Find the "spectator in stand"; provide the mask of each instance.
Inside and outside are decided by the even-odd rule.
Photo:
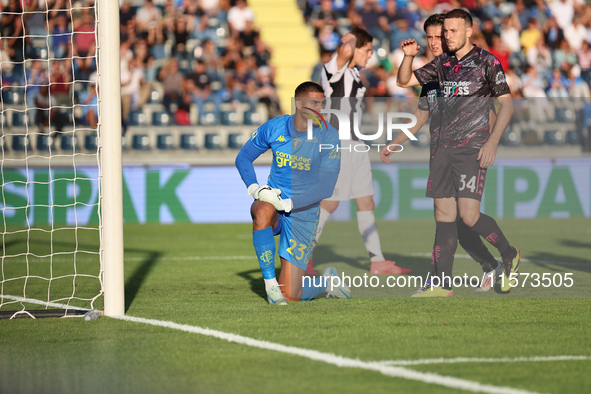
[[[232,34],[237,35],[244,30],[246,25],[246,21],[251,20],[249,21],[254,22],[255,15],[251,8],[247,6],[246,0],[236,0],[236,4],[228,10],[227,20]]]
[[[535,6],[530,7],[530,10],[537,19],[539,21],[540,25],[544,26],[548,20],[548,19],[552,18],[552,13],[550,9],[547,5],[545,0],[534,0]]]
[[[503,42],[507,47],[509,51],[513,54],[517,53],[521,51],[520,37],[521,25],[518,18],[516,13],[515,12],[503,19],[501,23],[503,27],[500,32],[500,36]]]
[[[523,95],[521,92],[523,88],[523,84],[521,79],[512,66],[508,66],[508,67],[505,72],[506,78],[507,83],[512,93],[515,92],[519,91],[521,95]]]
[[[237,38],[229,37],[226,41],[225,53],[222,57],[222,62],[224,70],[233,70],[236,68],[236,64],[242,60],[242,55],[240,49],[240,44]]]
[[[125,134],[127,127],[132,104],[132,96],[134,93],[134,89],[138,88],[138,86],[134,86],[134,69],[133,54],[129,41],[120,41],[120,59],[121,105],[122,129]]]
[[[560,69],[556,68],[552,71],[552,75],[548,82],[547,96],[555,98],[562,98],[569,97],[568,89],[569,83],[568,79],[563,75]]]
[[[120,30],[122,31],[126,29],[129,22],[134,21],[136,16],[135,10],[133,9],[130,0],[125,0],[121,3],[120,10]]]
[[[35,59],[32,63],[31,69],[27,70],[24,76],[24,80],[20,82],[20,85],[27,85],[25,93],[25,101],[30,113],[32,119],[36,119],[35,99],[39,92],[41,86],[45,85],[49,85],[49,80],[47,72],[44,68],[44,64],[41,60]]]
[[[520,43],[525,53],[532,47],[534,47],[543,36],[539,25],[536,18],[532,16],[529,20],[527,24],[527,28],[522,31],[520,37]]]
[[[66,15],[62,14],[58,14],[56,17],[50,20],[51,40],[51,46],[53,53],[53,57],[62,58],[71,57],[71,31],[68,25],[68,21]]]
[[[527,64],[536,67],[542,78],[546,80],[550,77],[553,67],[552,52],[541,37],[536,46],[529,49],[527,53]]]
[[[144,5],[137,10],[136,15],[136,21],[138,29],[142,35],[148,34],[149,29],[154,26],[160,23],[162,17],[162,13],[160,9],[154,5],[152,0],[144,0]]]
[[[35,58],[39,56],[35,51],[34,40],[40,38],[46,40],[48,35],[48,21],[47,16],[44,12],[46,8],[45,2],[42,3],[38,0],[29,0],[31,2],[25,3],[25,12],[23,16],[25,26],[23,35],[25,36],[26,46],[28,52],[27,57],[31,57]]]
[[[338,47],[341,43],[341,38],[338,33],[334,31],[333,27],[329,25],[325,25],[325,26],[321,28],[318,36],[318,40],[321,50],[330,52],[334,52]]]
[[[481,31],[483,36],[486,41],[487,46],[490,48],[493,44],[493,36],[498,34],[496,27],[494,23],[491,19],[486,19],[482,21],[482,26]]]
[[[379,26],[386,36],[387,40],[392,42],[392,37],[397,29],[395,24],[397,20],[403,18],[403,16],[398,10],[396,0],[387,0],[384,12],[380,16],[378,19]],[[390,44],[390,49],[392,46]]]
[[[256,67],[271,66],[270,62],[272,54],[272,48],[266,45],[262,39],[258,39],[255,44],[255,54],[254,54],[256,61]],[[273,73],[274,75],[274,70],[272,66]]]
[[[582,22],[582,18],[575,18],[572,23],[564,30],[564,36],[568,42],[570,47],[574,50],[578,50],[582,47],[582,43],[585,39],[587,32],[585,27]]]
[[[383,42],[386,38],[386,32],[381,28],[379,20],[385,13],[376,0],[365,0],[362,7],[356,10],[356,20],[352,21],[354,26],[360,27],[370,33],[374,38],[378,40],[378,46],[381,47]]]
[[[162,24],[157,22],[152,22],[148,28],[146,38],[149,48],[149,52],[151,56],[158,60],[167,58],[167,55],[165,47],[165,43],[167,40],[167,35],[163,28]]]
[[[332,56],[332,52],[321,49],[320,52],[320,61],[314,66],[310,80],[317,83],[321,84],[322,81],[321,76],[323,66],[329,61]]]
[[[0,72],[2,76],[2,83],[13,84],[14,80],[12,73],[14,66],[14,64],[11,58],[11,53],[14,53],[14,49],[5,47],[5,40],[0,35]]]
[[[524,0],[515,0],[515,13],[519,20],[521,28],[525,28],[531,19],[535,17],[534,13],[527,7]]]
[[[253,54],[255,50],[255,44],[260,35],[258,30],[253,28],[253,22],[247,19],[244,30],[239,33],[237,38],[241,41],[242,51],[243,56],[249,56]]]
[[[81,94],[79,100],[79,104],[82,108],[82,122],[91,127],[89,128],[95,129],[97,128],[98,120],[98,103],[97,96],[99,88],[97,82],[97,77],[96,73],[92,73],[89,78],[89,89]]]
[[[400,48],[401,41],[409,39],[415,39],[418,43],[423,39],[422,34],[412,27],[410,25],[408,19],[404,18],[403,19],[399,19],[395,22],[396,28],[391,38],[390,47],[390,52]]]
[[[569,45],[567,40],[563,39],[559,45],[559,47],[553,51],[553,67],[559,69],[564,72],[567,72],[571,67],[575,65],[578,61],[577,57],[575,53]]]
[[[572,23],[575,14],[574,3],[575,0],[550,0],[549,7],[552,14],[556,19],[558,26],[563,30],[567,28]]]
[[[332,8],[337,18],[337,19],[342,18],[346,18],[349,11],[350,0],[332,0]]]
[[[192,58],[193,54],[187,52],[187,41],[191,33],[191,29],[187,22],[186,17],[182,15],[178,15],[172,22],[173,27],[172,32],[174,38],[174,42],[171,53],[172,56],[175,56],[181,60],[185,59],[188,60]]]
[[[256,76],[256,83],[255,94],[258,99],[258,102],[263,103],[267,108],[270,119],[281,115],[278,96],[276,87],[273,83],[272,78],[272,73],[270,67],[266,66],[258,69]]]
[[[524,97],[547,97],[545,90],[545,85],[543,80],[540,76],[536,68],[532,66],[526,65],[525,69],[525,73],[522,78],[523,83],[523,87],[522,91]]]
[[[510,66],[510,53],[501,39],[499,35],[493,34],[491,37],[491,44],[489,47],[489,52],[495,56],[501,63],[503,70],[508,70]]]
[[[576,52],[578,59],[578,64],[580,68],[581,72],[581,76],[584,81],[589,85],[591,85],[591,49],[588,41],[583,41],[581,49]]]
[[[72,98],[70,92],[70,88],[72,84],[71,63],[71,59],[65,59],[63,60],[55,59],[51,61],[51,69],[49,73],[50,93],[55,99],[58,105],[67,106],[72,106]]]
[[[4,8],[1,17],[0,36],[4,39],[4,46],[6,49],[10,48],[10,56],[14,64],[13,71],[13,75],[16,80],[20,80],[24,74],[23,72],[24,68],[23,64],[25,51],[23,37],[23,25],[21,16],[23,11],[19,1],[17,0],[8,0],[8,4]]]
[[[205,40],[207,41],[202,42],[202,45],[195,48],[194,53],[194,57],[199,59],[199,58],[204,60],[206,65],[207,73],[215,78],[223,68],[222,63],[217,47],[214,42],[210,40]]]
[[[569,79],[568,88],[569,96],[579,98],[587,98],[591,97],[591,94],[589,86],[580,76],[580,68],[577,66],[573,66],[568,72],[568,81]]]
[[[38,133],[45,133],[45,128],[51,126],[56,131],[62,131],[68,120],[67,115],[60,112],[56,106],[57,102],[51,93],[48,85],[44,85],[39,88],[38,93],[35,98],[35,107],[37,107],[35,118],[35,122],[38,127]]]
[[[315,7],[310,16],[309,22],[314,29],[314,35],[318,37],[321,29],[325,26],[331,26],[333,30],[337,30],[338,26],[337,16],[333,9],[333,0],[321,0],[319,5]]]
[[[220,95],[212,91],[211,84],[212,80],[210,76],[207,72],[207,67],[204,59],[198,59],[194,64],[194,69],[191,73],[187,75],[187,87],[186,89],[191,98],[192,102],[197,105],[200,119],[201,120],[202,115],[206,113],[206,108],[205,104],[208,100],[214,104],[214,108],[213,112],[218,118],[219,116],[222,99]]]
[[[80,18],[74,18],[73,22],[74,26],[73,42],[74,48],[74,56],[87,57],[94,56],[96,50],[95,33],[95,21],[93,16],[90,11],[90,9],[85,8],[81,10],[82,14]]]
[[[563,31],[558,25],[554,17],[549,17],[544,25],[544,39],[548,46],[552,49],[557,49],[564,36]]]
[[[232,100],[250,104],[251,110],[255,107],[257,100],[255,93],[256,87],[255,78],[253,72],[247,68],[247,64],[245,60],[239,60],[235,65],[235,69],[227,74],[228,78],[226,85],[231,93]]]
[[[174,117],[178,109],[189,110],[190,101],[190,97],[186,95],[184,90],[185,84],[185,80],[182,73],[179,70],[179,62],[177,58],[172,57],[167,60],[165,64],[160,70],[158,74],[158,79],[162,84],[164,92],[162,103],[170,115]]]
[[[475,10],[475,14],[479,16],[480,19],[486,20],[490,20],[502,18],[504,15],[499,9],[494,1],[490,0],[480,0],[477,2],[479,7]]]

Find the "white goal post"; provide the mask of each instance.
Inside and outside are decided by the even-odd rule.
[[[103,222],[101,232],[102,256],[104,296],[104,313],[108,316],[115,316],[124,315],[124,276],[123,251],[124,253],[122,190],[122,158],[121,125],[120,62],[119,9],[118,0],[97,0],[98,13],[99,47],[99,84],[101,88],[99,99],[99,130],[98,134],[102,139],[102,148],[100,152],[102,173],[100,180],[103,198],[102,211]]]
[[[0,318],[68,316],[81,315],[88,310],[97,309],[107,316],[125,315],[123,247],[122,154],[120,75],[119,0],[56,1],[34,0],[23,5],[2,2],[0,46],[0,183],[0,234],[3,250],[0,259]],[[75,45],[81,37],[93,38],[92,51],[79,51]],[[63,38],[68,44],[58,49],[54,43]],[[93,123],[86,114],[94,109],[97,115]],[[66,19],[65,30],[58,31],[59,22]],[[86,30],[79,28],[86,17]]]

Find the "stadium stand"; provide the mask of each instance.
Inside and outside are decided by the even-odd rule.
[[[124,125],[124,148],[129,140],[131,147],[125,154],[156,148],[161,155],[175,151],[192,155],[199,147],[232,160],[235,152],[257,126],[276,115],[290,112],[292,90],[300,81],[312,78],[312,69],[318,70],[320,55],[325,61],[336,48],[342,35],[354,26],[365,28],[375,36],[375,56],[361,73],[370,95],[385,97],[416,96],[417,91],[396,89],[395,78],[401,55],[398,43],[403,38],[414,37],[427,49],[422,27],[423,21],[433,12],[444,12],[458,5],[466,6],[474,17],[474,42],[497,56],[503,65],[514,96],[528,99],[531,107],[518,108],[510,127],[503,137],[502,144],[513,148],[546,145],[589,151],[591,60],[591,5],[584,2],[482,1],[438,2],[382,0],[302,0],[296,1],[244,0],[123,0],[120,9],[122,96],[130,95]],[[96,68],[95,62],[75,54],[95,50],[92,44],[69,33],[78,29],[94,29],[94,16],[82,10],[72,14],[73,23],[60,12],[48,12],[48,31],[62,35],[48,47],[46,39],[26,41],[22,46],[31,60],[20,67],[2,71],[2,131],[13,134],[11,155],[19,155],[24,149],[24,140],[16,135],[23,131],[38,132],[34,114],[34,98],[39,86],[51,84],[51,94],[58,104],[73,100],[75,124],[90,125],[82,110],[93,86],[91,76]],[[78,136],[87,150],[92,150],[97,141],[90,132]],[[428,144],[428,135],[421,133],[411,148],[424,149]],[[76,141],[61,135],[61,150],[71,150]],[[566,21],[560,12],[566,7],[573,20]],[[420,62],[431,61],[432,55],[422,52]],[[45,132],[56,132],[54,121]],[[45,144],[35,144],[35,149],[45,148]],[[90,4],[94,0],[81,0],[81,4]]]

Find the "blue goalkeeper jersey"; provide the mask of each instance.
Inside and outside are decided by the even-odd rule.
[[[328,130],[322,123],[322,127],[313,127],[313,139],[307,139],[307,132],[301,132],[296,129],[294,124],[293,115],[286,115],[268,121],[255,130],[243,150],[250,150],[254,147],[257,151],[256,157],[271,148],[273,155],[273,161],[267,183],[270,187],[282,189],[281,198],[292,198],[295,209],[319,203],[321,199],[329,197],[332,193],[331,187],[329,195],[316,195],[316,191],[324,189],[318,183],[336,183],[340,166],[340,157],[338,131],[328,123]],[[244,176],[243,166],[236,164],[247,186],[257,181]],[[307,193],[313,195],[303,196]]]

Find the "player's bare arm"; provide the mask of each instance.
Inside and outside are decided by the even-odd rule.
[[[502,135],[506,129],[514,112],[514,106],[512,98],[510,94],[499,96],[498,99],[500,104],[500,108],[490,136],[488,140],[481,148],[477,159],[480,160],[480,166],[483,168],[487,168],[493,165],[496,157],[496,153],[498,144]]]
[[[412,63],[415,56],[420,52],[420,47],[414,39],[408,39],[410,40],[405,40],[401,43],[401,47],[404,53],[404,57],[402,62],[398,70],[397,79],[397,85],[404,88],[414,86],[418,86],[419,82],[415,76],[412,71]]]
[[[380,155],[381,160],[387,164],[391,163],[389,158],[392,154],[394,152],[388,149],[391,145],[400,145],[410,138],[405,133],[401,131],[396,137],[381,150]],[[413,113],[417,120],[417,124],[408,130],[414,135],[418,132],[427,121],[429,117],[429,111],[424,111],[418,108]]]
[[[352,60],[357,42],[357,38],[351,33],[347,33],[342,39],[342,43],[338,50],[337,59],[337,66],[339,70],[346,64]]]

